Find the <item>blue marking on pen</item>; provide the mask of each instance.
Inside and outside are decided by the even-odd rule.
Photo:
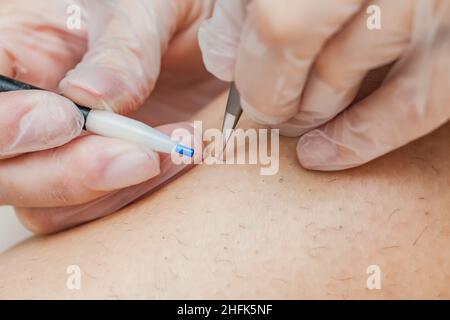
[[[188,156],[189,157],[193,157],[194,153],[194,149],[192,148],[187,147],[179,144],[177,144],[175,148],[175,152],[179,153],[179,154]]]

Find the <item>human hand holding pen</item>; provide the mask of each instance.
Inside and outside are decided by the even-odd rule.
[[[209,11],[211,2],[205,1],[145,1],[32,1],[1,1],[0,10],[0,73],[49,90],[61,92],[66,98],[50,92],[28,91],[0,93],[0,204],[14,205],[19,216],[30,229],[42,233],[53,232],[100,217],[115,211],[171,178],[184,167],[174,167],[168,156],[160,156],[155,152],[124,141],[92,135],[79,137],[83,124],[82,116],[72,101],[82,105],[127,114],[137,109],[147,98],[153,89],[159,75],[162,54],[169,56],[164,63],[170,65],[170,60],[192,50],[195,39],[195,26]],[[66,26],[66,8],[72,4],[81,6],[83,20],[81,30],[69,30]],[[159,129],[168,134],[177,127],[191,128],[185,124],[163,126]],[[173,46],[168,44],[176,32],[178,37]]]
[[[402,146],[432,131],[450,119],[450,58],[450,5],[449,1],[387,0],[364,1],[360,0],[285,0],[281,1],[261,0],[218,0],[212,18],[204,23],[200,30],[200,43],[207,68],[216,76],[227,81],[234,80],[239,91],[244,112],[256,121],[280,128],[282,134],[301,137],[297,146],[298,158],[304,167],[317,170],[340,170],[360,165]],[[352,103],[369,71],[396,62],[382,86],[363,100]],[[368,21],[378,8],[380,15],[380,29],[369,28]]]

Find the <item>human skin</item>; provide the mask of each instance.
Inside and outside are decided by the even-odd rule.
[[[307,171],[298,164],[295,152],[295,138],[280,138],[280,168],[277,175],[261,177],[258,165],[236,165],[198,166],[151,195],[110,216],[59,234],[33,238],[0,255],[0,298],[152,298],[243,298],[258,299],[325,298],[330,299],[353,298],[371,299],[388,298],[450,298],[450,198],[448,194],[450,183],[450,152],[448,148],[450,125],[446,125],[430,135],[364,166],[346,171],[326,173]],[[194,119],[207,119],[203,127],[219,127],[226,96],[221,96]],[[78,265],[82,270],[81,290],[69,290],[66,286],[68,265]],[[366,285],[367,267],[377,264],[381,271],[381,290],[369,290]],[[244,117],[240,125],[246,128],[254,125]]]

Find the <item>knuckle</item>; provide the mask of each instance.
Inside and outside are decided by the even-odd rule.
[[[100,137],[101,136],[90,135],[79,139],[72,145],[73,149],[71,151],[72,157],[66,161],[69,161],[68,167],[76,168],[76,174],[69,177],[72,184],[78,185],[80,191],[92,193],[96,188],[97,184],[104,180],[105,171],[110,164],[120,155],[129,151],[128,147],[135,147],[116,143],[112,138]]]
[[[52,179],[51,183],[46,190],[48,190],[45,195],[41,196],[46,199],[52,203],[58,203],[62,206],[67,205],[71,202],[72,187],[72,183],[73,179],[72,174],[66,170],[67,164],[65,160],[61,155],[60,150],[56,149],[52,149],[48,152],[52,152],[49,157],[53,165],[53,171],[55,175],[54,179]]]
[[[10,130],[6,130],[0,134],[0,157],[6,157],[11,155],[15,153],[14,152],[11,148],[16,138],[18,131],[13,129],[13,125],[12,127],[11,125]]]
[[[107,146],[107,143],[110,143],[109,138],[91,135],[93,136],[89,136],[83,137],[77,140],[73,146],[72,158],[68,160],[71,162],[68,166],[77,168],[78,173],[78,177],[74,177],[82,181],[90,179],[91,180],[98,176],[112,159],[110,151],[111,146]]]
[[[320,5],[312,5],[307,1],[286,0],[282,1],[264,0],[260,0],[253,3],[252,12],[254,15],[254,22],[262,40],[270,45],[284,47],[294,48],[300,56],[310,57],[316,54],[320,49],[328,37],[341,27],[345,20],[351,16],[361,4],[361,0],[347,0],[343,3],[332,0],[322,0]],[[338,6],[343,8],[339,10],[325,10],[322,8],[331,6]]]
[[[284,44],[295,34],[297,37],[301,37],[301,19],[291,19],[292,14],[287,14],[287,9],[285,4],[278,4],[273,1],[261,0],[263,1],[257,1],[254,6],[254,15],[255,23],[263,40],[271,44],[277,45]]]
[[[254,17],[256,26],[262,41],[274,47],[278,47],[285,48],[285,47],[294,48],[301,54],[308,56],[315,52],[321,42],[320,29],[310,27],[318,24],[317,21],[313,21],[310,14],[308,12],[307,8],[302,8],[303,4],[300,2],[292,4],[289,0],[281,3],[269,0],[263,0],[255,3],[254,8]]]
[[[65,179],[65,178],[61,179],[57,179],[59,180],[51,190],[49,193],[49,198],[53,201],[63,206],[66,205],[70,204],[71,200],[70,195],[69,197],[70,192],[66,181],[62,180]]]

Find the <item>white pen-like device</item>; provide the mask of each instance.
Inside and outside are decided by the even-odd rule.
[[[141,122],[109,111],[92,109],[88,109],[88,113],[85,117],[85,129],[89,132],[108,137],[116,138],[147,146],[151,149],[158,152],[169,153],[175,152],[186,156],[193,157],[194,153],[193,149],[179,144],[163,133]]]
[[[85,120],[84,127],[89,132],[103,136],[121,139],[138,144],[144,145],[157,152],[170,153],[174,152],[191,157],[194,155],[194,149],[179,144],[168,136],[157,130],[141,122],[109,111],[92,109],[77,105]],[[16,91],[21,90],[44,90],[37,87],[0,75],[0,92]]]

